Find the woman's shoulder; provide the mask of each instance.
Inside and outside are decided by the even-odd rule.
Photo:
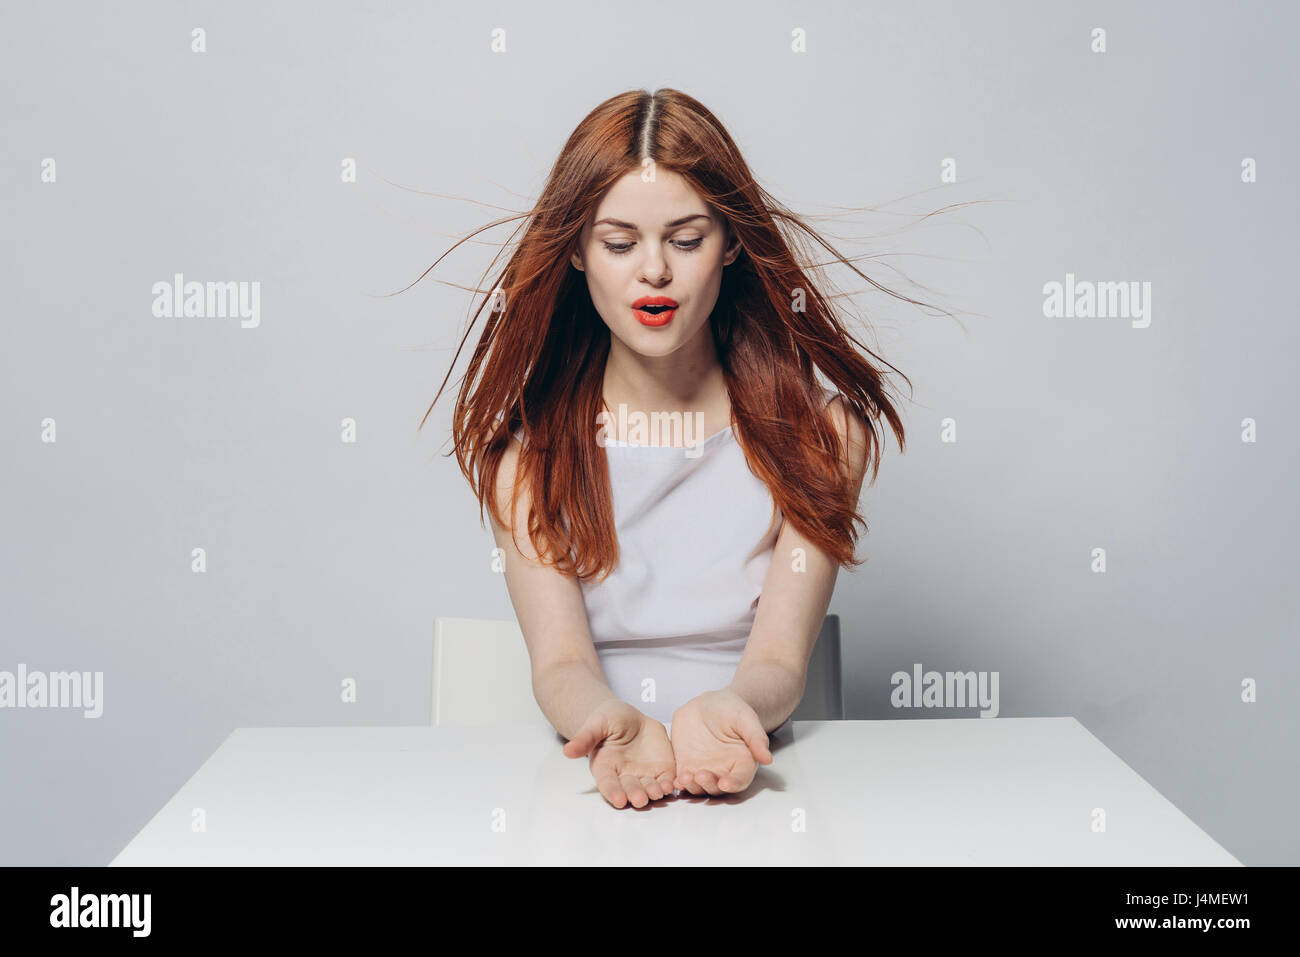
[[[848,470],[859,483],[867,464],[868,445],[866,425],[845,396],[837,390],[822,387],[824,401],[823,411],[828,414],[838,433],[846,454]]]

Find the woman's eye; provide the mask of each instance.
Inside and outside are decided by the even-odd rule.
[[[703,237],[691,240],[681,241],[673,241],[673,245],[684,252],[691,252],[697,250],[703,242]],[[614,244],[608,242],[604,242],[604,247],[614,255],[623,255],[630,251],[634,243]]]

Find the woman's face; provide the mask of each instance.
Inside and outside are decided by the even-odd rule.
[[[582,233],[571,260],[575,268],[585,272],[593,304],[615,338],[642,356],[668,356],[705,331],[717,300],[724,266],[734,261],[739,252],[738,240],[727,247],[727,228],[682,176],[670,171],[657,170],[654,181],[644,183],[639,172],[628,173],[606,192]]]

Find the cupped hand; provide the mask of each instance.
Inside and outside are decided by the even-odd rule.
[[[563,748],[565,757],[578,758],[590,754],[589,768],[601,794],[613,807],[622,808],[630,802],[634,807],[640,808],[673,792],[675,771],[674,751],[665,726],[622,701],[613,699],[594,709],[574,736]]]
[[[704,693],[683,704],[672,716],[670,741],[676,761],[676,775],[673,785],[694,795],[705,793],[712,795],[737,793],[746,789],[754,779],[758,764],[770,764],[773,760],[768,744],[768,737],[758,716],[751,706],[733,692],[724,689]]]

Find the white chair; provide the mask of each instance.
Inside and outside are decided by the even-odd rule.
[[[551,725],[536,702],[532,689],[530,659],[518,621],[438,617],[434,626],[431,724],[435,726],[460,726]],[[839,617],[831,614],[825,619],[810,662],[804,697],[792,716],[793,720],[843,720]]]
[[[435,618],[433,650],[433,682],[431,720],[432,726],[486,726],[550,724],[536,702],[532,688],[530,659],[521,629],[516,620]]]

